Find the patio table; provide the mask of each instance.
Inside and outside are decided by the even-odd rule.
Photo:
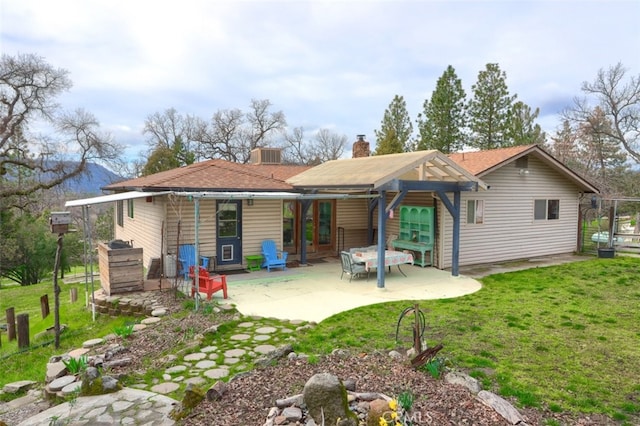
[[[385,267],[389,266],[389,271],[393,265],[397,266],[400,273],[406,277],[406,276],[400,267],[403,264],[414,264],[413,254],[400,251],[389,250],[385,250]],[[357,252],[352,255],[355,262],[365,263],[365,268],[368,272],[372,268],[378,268],[378,251],[368,251],[366,252]]]

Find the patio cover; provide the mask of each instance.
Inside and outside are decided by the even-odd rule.
[[[486,185],[479,179],[438,151],[431,150],[347,159],[332,160],[319,165],[286,180],[290,184],[297,188],[312,189],[380,189],[394,180],[419,181],[428,182],[473,183],[476,188],[487,189]]]
[[[453,219],[452,275],[457,276],[459,272],[460,191],[470,191],[487,190],[487,185],[482,181],[437,150],[430,150],[329,161],[292,177],[285,181],[296,189],[307,191],[374,191],[378,193],[375,203],[370,205],[370,218],[376,205],[378,209],[378,236],[385,235],[386,222],[389,216],[389,211],[395,208],[409,191],[418,191],[435,192],[449,212]],[[384,240],[378,237],[379,264],[384,264]],[[378,268],[378,288],[384,288],[384,268]],[[398,192],[392,201],[386,206],[386,191]],[[453,194],[453,201],[449,199],[449,194]]]

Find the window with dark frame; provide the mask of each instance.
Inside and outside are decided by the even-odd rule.
[[[116,215],[117,225],[121,227],[125,226],[124,225],[124,218],[123,220],[124,214],[123,201],[121,200],[116,202],[117,206],[116,207]]]
[[[127,205],[128,217],[133,219],[134,217],[134,201],[133,199],[129,199],[128,201],[127,199]]]
[[[467,224],[484,224],[484,200],[467,200]]]
[[[534,202],[534,220],[559,220],[559,199],[535,199]]]

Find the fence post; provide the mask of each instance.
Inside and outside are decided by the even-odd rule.
[[[46,295],[41,296],[40,300],[42,317],[43,319],[47,317],[49,315],[50,311],[48,298],[48,294],[44,294]]]
[[[70,289],[70,297],[71,303],[73,303],[77,301],[77,294],[78,296],[77,287],[76,289],[75,287]]]
[[[7,329],[7,335],[8,341],[13,341],[16,337],[16,331],[15,312],[14,307],[13,307],[6,309]]]
[[[27,313],[17,314],[18,348],[24,348],[29,346],[29,316]]]

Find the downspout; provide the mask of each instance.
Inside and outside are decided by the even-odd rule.
[[[453,231],[452,235],[453,239],[452,264],[452,276],[459,276],[459,259],[460,237],[460,208],[461,196],[460,191],[454,191],[454,205],[455,215],[453,215],[454,222],[453,223]]]
[[[301,235],[300,242],[301,240],[300,257],[300,263],[304,265],[306,264],[307,253],[306,236],[306,219],[307,213],[312,202],[312,200],[300,200],[301,206],[300,234]]]
[[[198,197],[194,197],[194,210],[195,214],[194,223],[194,231],[195,235],[194,240],[195,248],[194,253],[195,257],[194,262],[194,279],[192,283],[192,288],[194,289],[195,303],[195,311],[198,311],[199,307],[199,292],[196,296],[195,292],[199,290],[199,268],[200,264],[199,259],[199,208],[200,206]]]
[[[378,250],[377,287],[379,289],[384,289],[385,285],[385,255],[384,240],[386,221],[386,211],[385,206],[386,198],[385,200],[386,194],[384,190],[379,192],[378,203]]]

